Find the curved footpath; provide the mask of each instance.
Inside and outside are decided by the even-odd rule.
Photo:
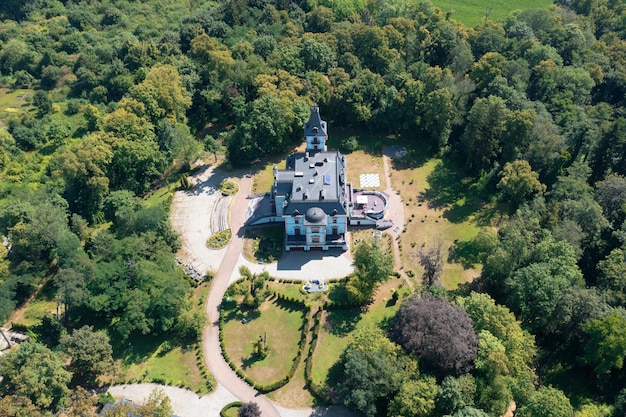
[[[214,172],[214,166],[202,166],[191,180],[196,184],[192,190],[176,192],[172,205],[171,216],[173,228],[180,233],[182,246],[179,254],[183,262],[191,264],[200,274],[212,269],[217,269],[206,304],[209,322],[202,336],[204,354],[208,367],[218,383],[215,391],[202,397],[188,390],[155,384],[136,384],[113,386],[108,391],[117,398],[125,398],[141,404],[155,387],[162,389],[170,398],[175,414],[181,417],[218,417],[223,406],[237,400],[245,402],[253,401],[259,405],[263,417],[306,417],[310,416],[351,417],[359,415],[343,407],[338,406],[297,409],[288,409],[275,404],[239,378],[224,360],[219,343],[219,307],[224,293],[230,283],[239,277],[238,266],[245,265],[254,273],[266,271],[276,277],[308,279],[313,277],[325,279],[345,276],[352,272],[352,260],[348,253],[333,253],[322,258],[320,254],[286,254],[278,262],[262,265],[249,262],[242,256],[244,225],[248,203],[247,196],[251,188],[252,180],[248,174],[235,179],[239,184],[239,190],[230,207],[230,227],[233,232],[232,239],[227,248],[219,250],[211,250],[206,247],[206,241],[211,234],[211,217],[219,214],[213,212],[219,199],[218,185],[227,175],[222,171]]]
[[[250,176],[244,176],[239,183],[239,191],[232,204],[230,222],[233,233],[231,241],[227,248],[225,255],[213,280],[206,304],[206,308],[209,320],[209,324],[204,331],[202,339],[205,359],[211,372],[221,385],[243,402],[255,401],[259,406],[264,417],[280,417],[279,413],[272,403],[236,375],[223,358],[220,347],[219,338],[219,307],[243,248],[243,225],[245,221],[245,209],[247,205],[247,193],[251,187],[251,180]]]

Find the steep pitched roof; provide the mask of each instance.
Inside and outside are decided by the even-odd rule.
[[[304,136],[327,136],[327,123],[321,119],[318,106],[311,106],[311,114],[308,122],[305,123],[304,128]]]

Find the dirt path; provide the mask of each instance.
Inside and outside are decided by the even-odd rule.
[[[401,272],[407,282],[411,285],[411,283],[400,269],[402,264],[400,256],[399,241],[399,237],[403,230],[405,221],[404,206],[400,196],[398,194],[392,187],[390,178],[389,160],[389,156],[383,154],[383,162],[386,187],[384,191],[389,196],[388,206],[388,210],[385,218],[392,220],[393,224],[392,228],[387,230],[386,233],[392,237],[394,256],[394,265],[396,270]]]
[[[203,334],[203,346],[205,359],[211,372],[220,384],[242,401],[246,402],[253,401],[259,405],[263,416],[268,417],[280,417],[279,413],[270,401],[238,377],[227,364],[222,355],[219,340],[219,307],[225,291],[229,284],[230,279],[240,254],[243,249],[243,241],[244,226],[247,204],[247,196],[251,189],[252,179],[248,176],[244,176],[239,183],[239,190],[231,207],[230,223],[233,236],[222,261],[213,280],[206,304],[206,309],[209,319],[209,324]]]
[[[299,409],[288,409],[274,403],[254,389],[236,375],[223,358],[219,342],[219,307],[225,291],[235,275],[237,267],[243,260],[244,225],[248,203],[247,197],[251,190],[252,177],[241,173],[231,179],[239,184],[239,191],[228,208],[220,203],[219,183],[230,175],[211,166],[202,166],[192,180],[195,185],[192,190],[176,193],[171,208],[172,225],[181,236],[181,249],[178,254],[184,263],[190,262],[201,274],[211,269],[216,271],[205,306],[209,321],[202,338],[205,359],[211,372],[218,382],[217,391],[200,398],[188,391],[161,386],[171,398],[175,411],[184,417],[217,417],[221,408],[235,398],[245,402],[253,401],[258,404],[264,417],[355,417],[357,414],[343,407],[334,406]],[[291,274],[307,276],[309,268],[321,268],[317,262],[324,262],[325,266],[343,273],[351,263],[350,257],[336,257],[329,260],[319,259],[310,264],[289,256],[281,259],[283,267]],[[211,250],[206,247],[206,241],[212,233],[211,218],[225,210],[230,210],[229,221],[233,236],[227,248],[220,250]],[[135,384],[109,388],[115,396],[142,402],[157,384]],[[268,266],[252,265],[256,268]]]

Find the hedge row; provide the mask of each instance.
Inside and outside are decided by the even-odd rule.
[[[221,417],[225,417],[226,415],[226,410],[227,412],[230,408],[237,407],[241,407],[245,404],[243,402],[239,401],[234,401],[236,402],[232,402],[226,405],[221,409],[220,414]]]
[[[323,310],[319,309],[314,316],[314,327],[312,333],[312,338],[310,343],[307,357],[305,361],[305,370],[304,374],[306,383],[313,394],[315,396],[324,403],[331,404],[332,400],[328,394],[327,386],[318,384],[313,381],[312,376],[313,356],[317,347],[317,343],[321,327],[321,315]]]
[[[359,307],[361,307],[361,304],[357,302],[335,302],[330,300],[326,300],[323,305],[323,308],[327,310],[331,310],[336,309],[334,310],[349,309]]]
[[[305,300],[288,296],[285,295],[281,293],[274,291],[273,290],[273,295],[280,301],[286,303],[295,305],[299,307],[303,307],[308,308]]]
[[[325,282],[329,283],[345,283],[348,281],[349,277],[345,277],[341,278],[336,278],[330,279]]]
[[[246,374],[239,368],[235,364],[230,358],[225,348],[223,334],[223,329],[225,322],[225,315],[220,314],[219,325],[219,341],[223,357],[227,363],[236,374],[250,386],[262,393],[267,393],[280,388],[287,384],[291,379],[295,373],[300,362],[304,348],[307,330],[310,326],[310,321],[309,314],[307,314],[306,322],[302,327],[302,331],[297,354],[287,375],[279,380],[269,384],[259,384]],[[284,302],[291,302],[280,298],[280,295],[274,294],[278,299]],[[295,303],[299,306],[302,306],[302,303]]]
[[[205,384],[210,393],[214,389],[212,376],[208,368],[204,359],[204,354],[201,342],[196,342],[194,347],[196,356],[196,363],[202,377],[205,381]]]

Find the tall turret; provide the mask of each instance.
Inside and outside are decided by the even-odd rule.
[[[327,147],[326,143],[328,138],[327,127],[327,123],[321,119],[318,106],[311,106],[311,114],[309,119],[304,126],[304,138],[307,142],[306,151],[312,153],[320,151],[327,151]]]

